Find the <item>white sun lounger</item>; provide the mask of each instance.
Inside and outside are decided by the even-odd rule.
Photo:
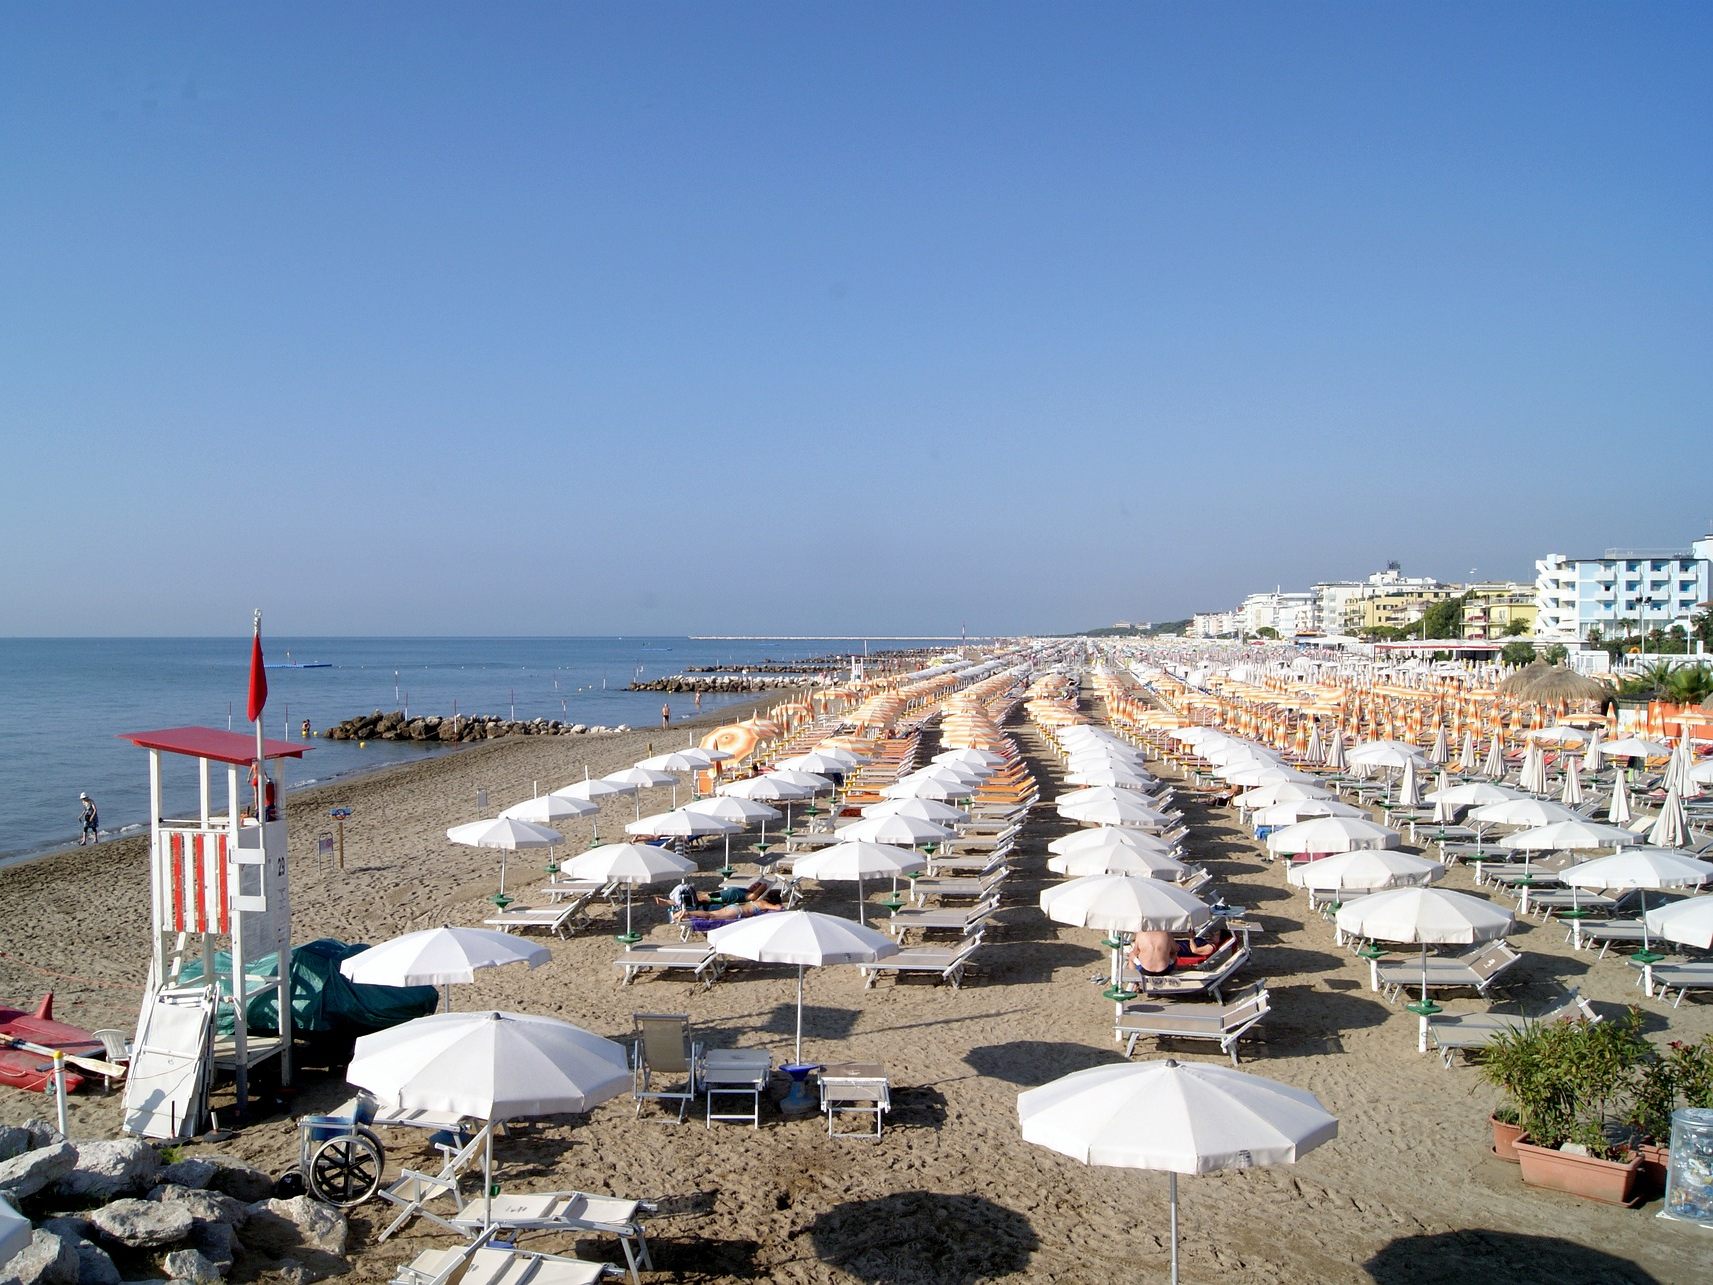
[[[1115,1038],[1125,1042],[1125,1056],[1132,1056],[1138,1039],[1145,1035],[1158,1039],[1192,1039],[1214,1041],[1238,1065],[1238,1041],[1262,1020],[1271,1009],[1266,981],[1256,981],[1235,992],[1229,999],[1215,1003],[1138,1001],[1125,1004],[1115,1024]]]
[[[1426,1020],[1428,1038],[1440,1053],[1445,1066],[1450,1069],[1458,1052],[1477,1052],[1502,1033],[1519,1031],[1527,1024],[1580,1018],[1599,1022],[1599,1016],[1579,993],[1573,990],[1560,1004],[1534,1017],[1518,1014],[1504,1014],[1488,1012],[1431,1015]]]
[[[1520,952],[1501,939],[1455,957],[1428,957],[1425,962],[1426,984],[1429,990],[1461,988],[1471,988],[1484,997],[1498,978],[1522,959]],[[1395,1002],[1402,994],[1412,990],[1420,991],[1425,966],[1419,956],[1415,958],[1371,962],[1371,989],[1383,992],[1387,1000]]]
[[[391,1285],[490,1285],[594,1285],[610,1277],[623,1278],[625,1271],[613,1264],[593,1263],[570,1257],[486,1244],[487,1235],[482,1240],[468,1246],[426,1250],[409,1264],[400,1267],[391,1279]]]
[[[963,974],[977,948],[982,944],[983,929],[978,930],[954,947],[931,947],[923,946],[901,950],[896,954],[875,962],[859,964],[866,989],[872,988],[881,973],[892,973],[901,977],[904,973],[933,974],[956,990],[960,988]]]
[[[723,969],[724,962],[711,947],[704,945],[677,945],[646,943],[633,944],[614,960],[614,966],[621,971],[621,985],[631,985],[640,973],[647,971],[689,970],[705,987],[711,987]]]
[[[486,926],[509,932],[519,932],[532,928],[543,928],[560,937],[565,937],[578,926],[584,926],[591,922],[586,907],[593,893],[554,904],[542,906],[512,906],[483,920]]]
[[[1663,1000],[1674,990],[1678,993],[1672,1007],[1680,1006],[1682,999],[1689,991],[1713,989],[1713,961],[1669,964],[1659,963],[1648,965],[1643,971],[1647,995],[1657,994]]]
[[[973,898],[979,900],[998,895],[998,887],[1011,872],[1010,867],[1002,865],[984,876],[957,878],[921,878],[912,882],[910,891],[913,899],[919,904],[927,897],[932,896],[941,900]]]
[[[653,1211],[654,1206],[646,1202],[575,1191],[554,1191],[534,1193],[500,1193],[489,1199],[480,1196],[466,1203],[450,1221],[455,1229],[473,1235],[491,1227],[514,1232],[537,1231],[565,1231],[608,1234],[617,1238],[624,1254],[633,1285],[639,1285],[639,1270],[653,1270],[645,1234],[638,1213]]]
[[[997,896],[990,897],[970,908],[903,910],[895,912],[887,923],[890,930],[901,942],[905,933],[913,929],[924,932],[937,931],[952,931],[966,937],[984,923],[998,908]]]

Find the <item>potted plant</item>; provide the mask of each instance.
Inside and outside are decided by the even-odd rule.
[[[1641,1158],[1639,1181],[1643,1192],[1650,1197],[1663,1194],[1667,1168],[1672,1112],[1680,1107],[1713,1108],[1713,1034],[1694,1044],[1676,1040],[1643,1064],[1636,1081],[1626,1122],[1632,1131],[1634,1146]]]
[[[1537,1041],[1535,1070],[1523,1085],[1517,1108],[1528,1135],[1514,1143],[1525,1183],[1610,1203],[1630,1203],[1642,1160],[1624,1141],[1615,1141],[1609,1129],[1628,1111],[1638,1070],[1654,1051],[1641,1033],[1641,1011],[1632,1007],[1623,1017],[1597,1022],[1581,1020],[1553,1023],[1532,1032]]]
[[[1536,1076],[1543,1039],[1541,1024],[1530,1022],[1518,1030],[1503,1032],[1487,1045],[1481,1056],[1480,1069],[1484,1078],[1505,1096],[1489,1115],[1493,1138],[1493,1155],[1512,1164],[1519,1161],[1513,1145],[1528,1129],[1523,1117],[1521,1103],[1526,1099],[1532,1100],[1530,1086]]]

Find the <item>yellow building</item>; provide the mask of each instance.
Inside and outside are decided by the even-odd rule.
[[[1468,640],[1494,640],[1517,634],[1526,636],[1532,634],[1538,611],[1538,606],[1532,587],[1518,584],[1470,585],[1471,599],[1466,603],[1464,611],[1464,637]]]
[[[1463,590],[1449,586],[1409,586],[1363,596],[1349,603],[1346,614],[1346,631],[1354,633],[1380,628],[1403,629],[1419,621],[1429,606],[1460,595]]]

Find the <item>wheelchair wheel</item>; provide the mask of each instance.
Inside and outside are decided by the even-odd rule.
[[[384,1149],[378,1137],[371,1131],[358,1127],[353,1132],[334,1137],[319,1144],[312,1153],[305,1177],[309,1193],[323,1202],[342,1208],[354,1206],[374,1196],[380,1188],[384,1166]]]

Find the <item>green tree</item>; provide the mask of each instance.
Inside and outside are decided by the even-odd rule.
[[[1587,642],[1592,647],[1600,647],[1604,640],[1602,632],[1596,624],[1589,628],[1587,635]]]
[[[1256,637],[1275,640],[1281,637],[1280,633],[1276,628],[1269,626],[1264,626],[1256,629]]]
[[[1661,686],[1662,695],[1676,704],[1697,704],[1713,694],[1713,669],[1704,663],[1690,665],[1680,665],[1673,668],[1663,679]]]
[[[1536,652],[1532,643],[1520,639],[1506,644],[1501,653],[1502,664],[1515,667],[1526,665],[1536,659]]]
[[[1701,642],[1704,647],[1713,648],[1713,609],[1705,609],[1696,613],[1691,619],[1690,624],[1691,632]]]
[[[1421,622],[1422,636],[1433,639],[1448,638],[1458,638],[1462,636],[1466,601],[1469,595],[1430,604],[1424,612]]]
[[[1555,665],[1564,663],[1568,656],[1568,650],[1563,644],[1553,643],[1544,654],[1544,658],[1550,663]]]

